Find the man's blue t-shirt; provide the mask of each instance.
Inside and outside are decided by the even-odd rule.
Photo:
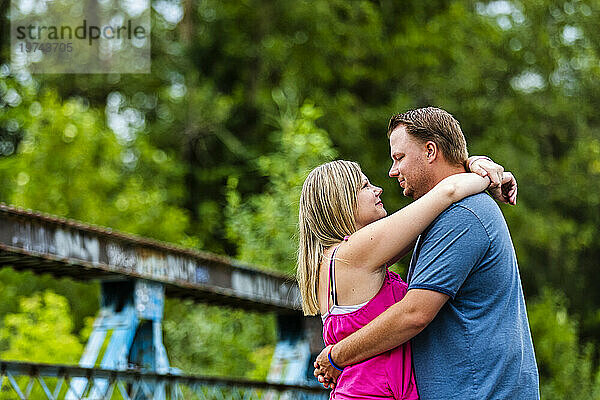
[[[425,289],[447,294],[450,298],[430,324],[412,340],[413,360],[419,393],[422,400],[443,400],[454,399],[469,400],[500,399],[539,400],[539,379],[515,252],[506,223],[497,204],[487,194],[477,194],[452,205],[435,220],[418,240],[408,274],[409,289]]]

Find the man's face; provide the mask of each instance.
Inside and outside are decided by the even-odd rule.
[[[431,189],[431,180],[426,168],[428,167],[426,146],[415,139],[407,133],[404,125],[399,125],[390,136],[390,153],[392,160],[392,165],[389,171],[389,176],[398,180],[400,186],[403,190],[403,195],[417,200]]]

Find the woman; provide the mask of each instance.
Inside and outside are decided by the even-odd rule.
[[[387,265],[408,252],[418,235],[444,210],[453,203],[465,197],[481,192],[489,186],[489,179],[473,174],[457,174],[444,179],[429,192],[408,206],[388,217],[380,198],[382,189],[372,185],[356,163],[347,161],[334,161],[318,167],[311,172],[304,183],[301,196],[299,217],[300,237],[297,277],[302,296],[304,314],[309,315],[321,314],[324,322],[324,338],[326,345],[335,343],[362,327],[406,294],[407,286],[397,274],[388,270]],[[410,345],[408,343],[355,365],[345,367],[331,396],[336,399],[363,398],[418,399],[411,363]]]

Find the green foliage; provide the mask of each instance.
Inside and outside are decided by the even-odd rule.
[[[0,269],[0,290],[2,301],[0,301],[0,322],[7,313],[18,313],[21,299],[39,294],[45,290],[49,290],[68,299],[70,304],[70,315],[73,322],[73,333],[77,332],[84,327],[85,318],[95,314],[99,306],[99,288],[97,284],[77,282],[66,279],[57,279],[49,275],[37,276],[30,272],[17,272],[7,267]]]
[[[0,354],[0,359],[70,364],[76,364],[83,351],[83,346],[72,332],[73,325],[67,300],[63,297],[49,291],[45,291],[41,294],[21,298],[19,312],[5,315],[2,327],[0,329],[0,341],[5,349]]]
[[[237,190],[239,177],[231,176],[228,181],[228,206],[226,210],[226,222],[228,238],[238,245],[237,257],[246,262],[293,274],[297,244],[296,236],[298,213],[298,201],[303,182],[310,170],[320,164],[332,159],[336,154],[326,132],[316,126],[315,122],[323,113],[312,104],[307,102],[297,110],[289,108],[282,113],[278,121],[281,130],[276,132],[271,139],[274,151],[255,160],[255,171],[267,180],[262,193],[253,195],[244,200]]]
[[[105,126],[103,111],[90,108],[80,99],[61,100],[52,92],[43,92],[23,111],[22,124],[24,135],[15,156],[0,159],[0,185],[3,189],[2,201],[24,207],[52,213],[147,236],[174,242],[184,241],[189,222],[186,212],[176,204],[183,194],[177,182],[181,179],[181,168],[164,151],[154,148],[146,142],[143,135],[136,132],[128,132],[132,137],[119,136]],[[114,95],[112,101],[121,102],[120,96]]]
[[[240,310],[223,309],[212,306],[196,305],[189,302],[171,300],[167,302],[166,319],[164,324],[165,342],[171,363],[187,373],[210,375],[222,375],[234,377],[266,377],[266,368],[269,366],[275,340],[274,316],[247,312]]]
[[[581,346],[578,341],[577,323],[568,315],[564,295],[557,291],[545,290],[540,298],[530,304],[528,308],[528,314],[533,336],[541,383],[541,392],[542,398],[553,399],[596,399],[600,397],[600,370],[595,367],[593,360],[593,345]]]

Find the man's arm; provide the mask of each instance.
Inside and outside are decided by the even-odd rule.
[[[430,290],[418,289],[409,290],[403,299],[390,307],[367,325],[341,341],[335,344],[331,350],[331,357],[336,365],[343,366],[354,364],[396,347],[406,342],[423,330],[433,319],[449,298],[446,294]],[[323,374],[325,378],[338,378],[337,370],[329,363],[328,356],[330,347],[326,347],[317,358],[318,367],[314,375]]]

